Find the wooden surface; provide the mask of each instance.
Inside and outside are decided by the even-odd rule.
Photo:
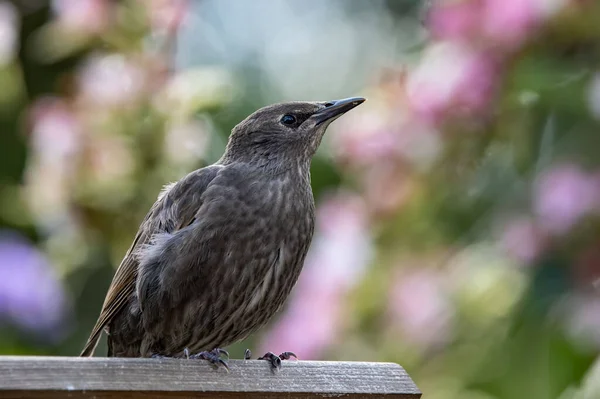
[[[230,369],[229,373],[224,369],[215,370],[205,361],[200,360],[45,357],[0,357],[0,398],[178,398],[321,398],[326,397],[359,398],[418,399],[422,394],[402,367],[392,363],[341,362],[284,361],[281,370],[273,373],[267,361],[249,360],[232,360],[228,362]]]

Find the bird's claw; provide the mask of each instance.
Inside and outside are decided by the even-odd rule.
[[[298,359],[297,355],[293,352],[285,351],[287,352],[284,352],[279,355],[280,359],[284,360],[288,360],[292,357],[296,359],[296,360]]]
[[[250,349],[246,349],[244,353],[244,360],[250,360],[252,356],[252,353]]]
[[[269,352],[264,355],[258,358],[258,360],[266,360],[270,361],[273,370],[279,370],[281,367],[281,358],[273,353]]]
[[[273,370],[278,370],[281,368],[281,364],[282,360],[288,360],[292,357],[296,358],[297,360],[297,356],[292,352],[284,352],[282,353],[278,356],[271,352],[267,352],[266,354],[258,358],[258,360],[266,360],[270,361]]]
[[[216,348],[210,351],[204,351],[193,355],[189,355],[189,351],[186,347],[184,353],[188,359],[200,359],[209,361],[213,365],[218,368],[222,366],[228,371],[230,370],[228,365],[226,361],[221,358],[221,355],[225,355],[229,360],[229,353],[225,350],[218,348]]]
[[[226,356],[226,357],[228,361],[230,357],[229,352],[223,349],[218,348],[213,351],[216,351],[220,354],[218,355],[222,355]]]

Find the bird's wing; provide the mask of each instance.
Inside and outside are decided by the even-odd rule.
[[[81,357],[92,356],[103,330],[128,301],[135,290],[138,271],[137,249],[149,243],[155,234],[174,232],[190,224],[193,220],[197,210],[201,204],[201,195],[220,170],[220,166],[211,166],[196,171],[189,174],[177,183],[169,187],[160,196],[146,216],[139,229],[132,244],[114,275],[103,305],[101,313],[80,355]]]

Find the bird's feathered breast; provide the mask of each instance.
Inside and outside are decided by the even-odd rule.
[[[183,325],[195,324],[198,335],[186,338],[163,349],[169,353],[184,345],[194,350],[227,343],[219,341],[220,328],[228,330],[231,337],[246,335],[260,325],[281,306],[298,277],[313,234],[314,206],[310,185],[291,174],[275,178],[260,175],[260,171],[240,165],[223,167],[201,195],[201,206],[196,213],[195,221],[172,234],[166,233],[159,236],[140,258],[138,285],[138,299],[143,311],[143,324],[146,331],[162,331],[164,323],[170,323],[171,317],[179,318]],[[220,309],[231,305],[237,311],[219,323],[219,328],[211,327]],[[174,309],[190,309],[183,304],[203,303],[194,314],[178,315]],[[262,315],[256,320],[244,320],[244,315],[251,313]],[[233,297],[228,294],[234,287],[239,287]],[[212,331],[212,335],[202,336],[206,331]]]

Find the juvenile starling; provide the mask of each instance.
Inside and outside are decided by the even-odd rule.
[[[364,102],[362,97],[328,102],[292,102],[267,106],[253,113],[233,129],[224,155],[214,164],[192,172],[176,183],[165,187],[143,221],[128,252],[117,270],[107,294],[98,320],[80,356],[92,356],[103,329],[108,333],[108,357],[191,357],[206,359],[218,364],[224,347],[242,339],[262,326],[282,307],[301,271],[312,238],[314,226],[314,201],[310,183],[310,163],[329,124],[343,114]],[[278,356],[268,353],[263,357],[276,365],[294,353],[286,352]]]

